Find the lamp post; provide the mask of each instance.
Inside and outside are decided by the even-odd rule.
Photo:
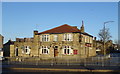
[[[113,22],[115,21],[106,21],[108,22],[104,22],[103,29],[103,52],[104,56],[106,53],[106,49],[105,45],[106,41],[106,30],[105,25],[108,23]]]

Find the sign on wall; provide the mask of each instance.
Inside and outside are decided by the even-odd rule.
[[[85,46],[90,47],[91,47],[91,44],[90,43],[86,43]]]
[[[78,50],[74,49],[76,50],[73,50],[73,54],[78,54]]]

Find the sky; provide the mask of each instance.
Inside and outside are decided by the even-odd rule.
[[[40,32],[56,27],[61,25],[66,24],[73,26],[78,26],[76,27],[80,28],[82,24],[82,20],[84,21],[85,31],[86,32],[92,35],[98,39],[98,34],[99,30],[103,28],[103,23],[107,21],[114,21],[114,22],[106,24],[106,28],[108,28],[110,29],[110,33],[112,36],[112,38],[110,39],[114,40],[118,39],[118,3],[116,2],[3,2],[2,5],[2,34],[4,37],[4,43],[8,41],[9,39],[14,40],[16,38],[33,37],[33,31],[37,29]]]
[[[1,0],[4,2],[29,2],[27,1],[32,2],[118,2],[120,0]]]

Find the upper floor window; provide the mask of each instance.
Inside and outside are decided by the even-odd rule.
[[[64,34],[63,40],[66,41],[73,41],[73,35],[71,34]]]
[[[93,38],[90,37],[90,43],[94,42],[93,41]]]
[[[42,41],[44,42],[48,42],[50,38],[49,39],[49,35],[42,35]]]
[[[58,41],[58,36],[56,35],[54,35],[54,40],[52,41]]]
[[[85,41],[86,43],[90,43],[90,37],[86,36],[85,37]]]

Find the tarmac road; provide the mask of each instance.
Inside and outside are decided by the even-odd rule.
[[[87,66],[73,65],[68,65],[70,66],[66,65],[51,65],[53,66],[49,65],[35,65],[37,66],[33,65],[9,65],[3,64],[2,67],[2,74],[14,73],[18,72],[16,73],[32,73],[37,74],[35,73],[46,74],[59,74],[63,73],[68,74],[85,74],[83,73],[88,74],[97,74],[103,72],[101,73],[110,74],[120,74],[120,67],[112,66],[114,67],[100,67],[96,66],[98,67],[94,66]]]
[[[81,64],[82,65],[77,64],[79,65],[69,65],[65,64],[67,65],[62,64],[64,65],[54,64],[53,65],[47,64],[46,65],[44,64],[37,65],[33,64],[35,65],[25,64],[8,64],[4,62],[1,64],[0,65],[1,67],[2,65],[2,74],[17,73],[15,72],[22,74],[20,73],[25,73],[25,74],[29,73],[36,74],[36,73],[43,74],[65,74],[63,73],[68,74],[100,74],[98,73],[102,74],[100,73],[105,74],[120,74],[120,68],[119,61],[120,59],[116,60],[117,59],[112,59],[113,64],[114,63],[118,62],[118,65],[116,66],[93,66],[95,65],[90,66],[86,66]],[[118,55],[117,57],[119,57]]]

